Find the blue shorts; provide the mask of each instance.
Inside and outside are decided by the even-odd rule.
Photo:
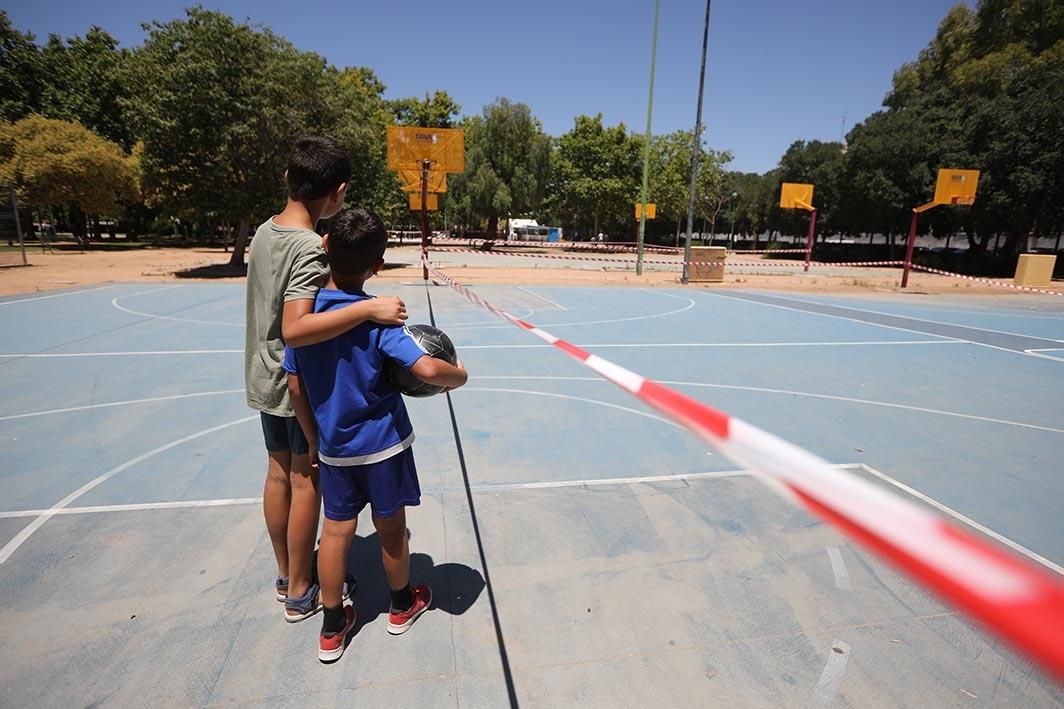
[[[366,465],[348,466],[334,466],[320,461],[320,487],[323,500],[325,518],[336,521],[348,521],[356,517],[368,503],[374,516],[386,518],[394,516],[402,507],[419,505],[421,493],[414,460],[412,448],[407,449],[383,461]]]

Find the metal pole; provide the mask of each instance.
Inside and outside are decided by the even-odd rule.
[[[421,189],[421,227],[422,233],[421,244],[421,248],[423,275],[423,280],[428,281],[428,274],[426,262],[427,258],[427,248],[429,235],[429,231],[427,203],[427,191],[430,161],[428,160],[422,160]]]
[[[817,213],[817,209],[812,209],[810,215],[810,221],[808,233],[805,258],[804,271],[808,272],[810,267],[812,252],[815,236],[815,228]]]
[[[707,52],[711,0],[707,0],[704,22],[704,28],[696,116],[696,121],[692,145],[692,163],[689,200],[687,219],[687,231],[685,240],[684,259],[681,282],[687,285],[689,278],[689,266],[691,258],[691,248],[694,212],[696,196],[696,184],[701,152],[701,137],[702,127],[701,120],[704,89],[706,56]]]
[[[646,207],[648,199],[648,179],[651,137],[652,113],[658,23],[660,7],[660,0],[656,0],[655,7],[650,78],[648,101],[647,122],[644,152],[644,159],[641,194],[641,203],[642,207],[640,215],[639,231],[637,237],[637,252],[636,275],[642,275],[643,248],[646,222]]]
[[[12,189],[11,196],[17,235],[21,252],[22,260],[23,265],[28,265],[23,235],[21,227],[16,196],[14,189]]]
[[[902,276],[901,288],[907,287],[915,241],[918,221],[919,216],[919,212],[914,209],[908,238]]]

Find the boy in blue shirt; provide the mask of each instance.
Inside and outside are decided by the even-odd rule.
[[[342,602],[342,587],[346,572],[346,553],[355,534],[359,512],[369,503],[382,551],[382,559],[391,592],[388,632],[402,635],[431,603],[432,595],[428,585],[410,586],[410,569],[405,507],[420,504],[420,491],[411,446],[415,435],[401,395],[382,377],[385,358],[394,359],[424,381],[453,389],[468,381],[465,369],[428,356],[403,327],[365,323],[323,343],[286,349],[284,364],[296,416],[318,460],[325,519],[318,557],[318,571],[324,616],[319,645],[319,660],[332,663],[343,654],[346,636],[354,626],[355,610]],[[326,287],[317,292],[314,313],[328,312],[372,297],[363,292],[364,282],[382,269],[388,236],[380,219],[367,209],[347,209],[334,216],[323,242],[331,272]]]

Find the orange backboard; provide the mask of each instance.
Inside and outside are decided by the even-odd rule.
[[[409,209],[416,212],[420,212],[422,207],[420,193],[415,193],[411,192],[408,196]],[[438,196],[433,193],[428,193],[426,201],[426,211],[438,211]]]
[[[646,219],[656,219],[656,203],[646,203]],[[637,202],[635,205],[635,218],[640,220],[642,211],[642,203]]]
[[[798,209],[813,210],[812,204],[814,187],[814,184],[798,183],[782,183],[780,201],[780,207],[786,209]]]
[[[423,160],[430,160],[432,171],[445,172],[464,172],[464,133],[462,129],[425,128],[400,126],[388,126],[387,131],[387,166],[388,170],[419,169]]]
[[[398,174],[404,192],[421,192],[421,169],[399,169]],[[429,171],[427,190],[430,193],[446,193],[447,189],[446,173],[432,170]]]
[[[945,169],[939,169],[933,202],[942,205],[973,205],[980,174],[979,170]]]

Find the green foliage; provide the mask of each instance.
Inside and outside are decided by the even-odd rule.
[[[46,209],[74,206],[85,213],[100,214],[114,213],[120,200],[131,200],[137,197],[136,171],[134,160],[125,154],[118,145],[99,137],[79,124],[49,119],[35,115],[24,118],[13,124],[0,123],[0,182],[15,185],[20,203],[35,208]]]
[[[460,111],[460,106],[444,91],[436,91],[431,97],[426,93],[424,99],[411,97],[393,100],[388,102],[388,107],[394,115],[395,123],[399,125],[439,128],[447,128],[454,127],[456,118]]]
[[[484,108],[482,114],[469,117],[462,121],[466,148],[465,173],[449,177],[450,205],[467,225],[479,225],[485,222],[488,232],[496,234],[499,218],[527,216],[542,205],[547,184],[550,154],[550,140],[527,105],[502,98]]]
[[[39,110],[42,75],[41,57],[32,34],[19,32],[12,27],[6,11],[0,10],[0,119],[13,121]]]
[[[80,123],[101,136],[119,144],[128,149],[132,147],[132,137],[119,103],[126,92],[124,81],[124,68],[129,56],[129,51],[118,49],[116,40],[100,28],[94,27],[83,38],[75,37],[65,41],[53,34],[41,51],[41,62],[46,80],[42,85],[40,112],[47,117]]]
[[[576,117],[574,128],[559,138],[552,152],[548,204],[552,219],[565,225],[570,233],[597,234],[601,228],[612,233],[620,233],[631,223],[634,204],[638,199],[640,175],[640,145],[629,134],[623,123],[612,127],[603,127],[601,113],[593,117],[583,115]]]

